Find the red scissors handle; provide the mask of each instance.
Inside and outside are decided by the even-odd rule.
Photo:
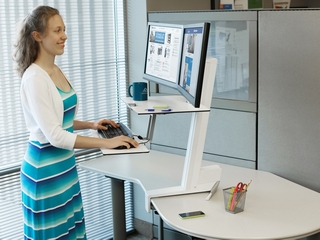
[[[247,184],[240,182],[236,185],[235,192],[244,192],[242,191],[246,190],[247,186]]]

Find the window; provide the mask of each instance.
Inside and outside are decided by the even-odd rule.
[[[125,8],[123,0],[68,0],[18,1],[0,0],[0,18],[2,31],[0,49],[0,122],[0,150],[1,154],[0,163],[0,239],[22,239],[22,221],[19,170],[21,161],[23,157],[28,139],[28,133],[26,128],[20,103],[20,79],[14,71],[12,56],[12,47],[15,40],[15,25],[38,5],[49,5],[58,9],[64,20],[66,27],[66,33],[68,37],[64,54],[56,58],[56,62],[64,71],[74,86],[79,96],[80,104],[77,119],[93,121],[103,118],[109,118],[128,124],[127,109],[120,99],[126,95],[127,81],[125,18]],[[103,176],[78,169],[83,198],[88,238],[93,239],[106,239],[112,237],[112,211],[110,193],[110,181]],[[127,231],[133,230],[132,199],[132,187],[130,183],[125,183],[126,195]],[[98,156],[101,152],[92,150],[90,154],[85,154],[77,150],[77,162]],[[91,134],[84,131],[80,134]]]

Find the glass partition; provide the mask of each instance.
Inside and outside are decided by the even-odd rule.
[[[213,95],[214,98],[231,99],[236,100],[249,101],[249,32],[246,21],[212,21],[211,25],[209,42],[208,46],[207,57],[213,57],[218,59],[218,66],[216,76]]]

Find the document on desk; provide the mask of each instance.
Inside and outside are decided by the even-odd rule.
[[[116,149],[100,148],[101,152],[105,155],[125,154],[142,153],[148,153],[151,151],[144,145],[146,144],[141,143],[137,148],[123,149]],[[92,136],[97,137],[99,137],[96,131],[92,131]],[[135,140],[138,142],[142,141],[135,137]]]

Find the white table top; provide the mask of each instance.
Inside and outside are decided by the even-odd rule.
[[[256,239],[297,239],[320,232],[320,194],[304,187],[267,172],[227,165],[218,163],[222,170],[222,176],[218,190],[209,201],[204,201],[208,193],[202,193],[156,198],[152,198],[151,202],[165,222],[171,227],[187,234],[207,239]],[[185,157],[154,151],[149,153],[111,156],[106,156],[81,163],[80,167],[112,177],[129,181],[140,184],[144,191],[180,185]],[[252,181],[247,193],[244,212],[233,214],[224,211],[222,189],[235,185],[240,181],[248,182]],[[177,214],[184,212],[195,211],[200,209],[206,213],[205,217],[182,220]],[[203,160],[203,165],[211,165],[216,163]]]
[[[168,96],[149,96],[147,101],[135,101],[130,97],[126,97],[121,99],[127,104],[128,107],[134,111],[139,115],[152,114],[168,114],[173,113],[196,112],[210,112],[210,108],[208,108],[202,105],[198,108],[192,107],[194,106],[189,103],[188,103],[184,97],[180,95],[172,95]],[[155,106],[165,106],[167,107],[163,107],[173,109],[169,112],[163,112],[161,111],[163,108],[159,108],[155,108]],[[154,111],[149,111],[146,109],[151,109],[154,108]],[[136,104],[136,106],[130,106],[130,104]]]
[[[102,157],[80,163],[79,166],[84,169],[103,174],[107,176],[140,184],[142,188],[145,191],[164,188],[166,187],[179,186],[181,183],[184,159],[181,155],[178,161],[168,158],[168,154],[154,151],[150,151],[149,153],[118,155],[106,155]]]

